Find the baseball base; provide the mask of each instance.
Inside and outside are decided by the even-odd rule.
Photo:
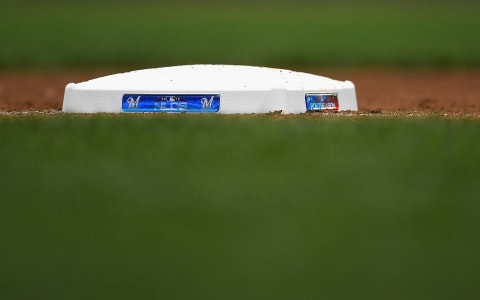
[[[183,112],[236,114],[281,112],[287,114],[304,113],[310,111],[333,111],[358,110],[354,84],[349,81],[339,81],[316,75],[279,69],[260,67],[224,65],[187,65],[141,70],[111,75],[79,83],[71,83],[66,86],[62,111],[69,113],[115,113],[146,112],[168,112],[172,113]]]

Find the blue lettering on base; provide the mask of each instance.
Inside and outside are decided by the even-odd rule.
[[[338,93],[326,93],[322,94],[319,93],[315,94],[305,94],[306,107],[307,111],[311,111],[332,110],[338,110],[339,108],[338,97]]]
[[[185,112],[208,113],[214,113],[219,111],[220,105],[220,95],[216,94],[198,95],[149,94],[125,94],[122,98],[122,112],[159,112],[176,113]]]

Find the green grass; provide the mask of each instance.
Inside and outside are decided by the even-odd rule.
[[[480,295],[479,280],[480,224],[479,145],[480,122],[465,120],[388,118],[347,118],[329,119],[304,116],[279,120],[270,116],[118,115],[13,118],[0,118],[0,299],[477,299]]]
[[[451,3],[447,1],[431,3],[407,2],[403,3],[370,1],[365,4],[354,4],[350,1],[335,3],[315,3],[311,1],[302,1],[298,4],[267,4],[264,0],[257,4],[187,4],[156,4],[152,2],[111,4],[75,3],[35,4],[28,1],[29,5],[0,5],[0,35],[2,39],[0,50],[0,68],[50,68],[108,66],[125,66],[150,67],[180,64],[205,63],[220,63],[283,66],[350,66],[443,67],[480,67],[480,39],[476,38],[480,32],[479,5],[466,0]]]

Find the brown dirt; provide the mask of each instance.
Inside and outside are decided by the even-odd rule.
[[[360,113],[420,113],[435,114],[440,113],[469,114],[480,115],[480,70],[457,71],[407,70],[317,70],[305,70],[305,71],[341,80],[350,80],[355,82]],[[96,70],[94,71],[68,71],[40,73],[36,72],[6,72],[0,73],[0,112],[49,111],[60,110],[62,105],[64,89],[68,82],[78,82],[118,72],[110,70]]]

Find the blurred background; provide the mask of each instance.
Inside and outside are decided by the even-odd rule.
[[[77,115],[21,112],[13,105],[1,109],[15,111],[0,115],[0,299],[296,299],[480,299],[480,245],[479,124],[478,119],[382,115],[267,115],[230,116],[210,115]],[[462,74],[458,80],[478,89],[477,77],[470,81],[470,71],[480,69],[480,1],[377,0],[287,1],[247,0],[241,1],[97,1],[6,0],[0,1],[0,101],[28,101],[27,109],[38,109],[39,98],[49,98],[45,108],[60,108],[67,80],[86,80],[109,71],[204,63],[257,65],[308,70],[338,69],[349,80],[350,70],[370,69],[372,98],[382,87],[376,83],[378,69],[408,69],[407,78],[392,76],[391,89],[413,94],[414,100],[432,100],[422,84],[444,85],[444,96],[456,103],[461,85],[451,85],[450,79],[422,81],[424,69],[449,75],[452,69]],[[362,89],[361,70],[354,81]],[[473,92],[468,101],[479,104]],[[381,105],[385,94],[378,93]]]
[[[478,15],[480,8],[478,1],[462,0],[417,1],[371,0],[364,1],[342,0],[325,0],[269,1],[265,0],[225,1],[214,0],[202,1],[185,0],[169,1],[138,0],[108,1],[84,0],[80,1],[3,1],[0,5],[0,34],[2,41],[0,52],[0,69],[31,68],[55,68],[130,67],[134,68],[200,63],[263,65],[278,67],[361,67],[366,66],[448,68],[477,68],[480,64],[480,19]]]

